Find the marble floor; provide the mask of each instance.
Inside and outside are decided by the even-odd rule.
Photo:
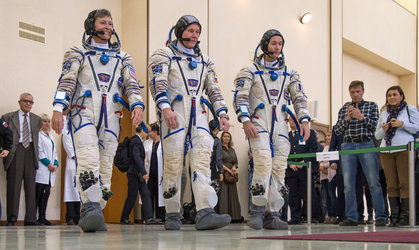
[[[81,233],[79,227],[63,225],[46,227],[47,226],[29,227],[20,226],[10,227],[0,226],[0,249],[10,250],[21,249],[48,249],[52,250],[65,249],[89,249],[94,250],[113,249],[243,249],[256,250],[261,249],[265,250],[270,249],[319,249],[323,250],[330,249],[347,249],[351,250],[360,249],[367,250],[383,249],[390,250],[419,249],[419,244],[402,244],[347,242],[317,241],[273,240],[245,239],[250,236],[272,236],[317,233],[364,232],[391,230],[412,231],[419,231],[419,228],[393,228],[385,227],[377,229],[371,225],[352,227],[342,227],[335,225],[291,225],[288,230],[275,231],[269,230],[253,230],[242,224],[232,224],[222,229],[207,231],[196,231],[193,225],[184,225],[180,231],[165,231],[161,225],[130,225],[108,224],[108,232],[86,233]]]

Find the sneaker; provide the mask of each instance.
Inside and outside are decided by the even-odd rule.
[[[387,220],[381,219],[377,219],[375,223],[375,226],[386,226],[387,222]]]
[[[357,221],[353,221],[347,218],[346,219],[340,222],[339,225],[340,226],[357,226],[358,224],[358,222]]]

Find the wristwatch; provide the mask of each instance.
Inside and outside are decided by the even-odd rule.
[[[228,114],[224,113],[225,114],[221,114],[220,117],[220,118],[224,118],[228,120],[229,122],[229,118]]]

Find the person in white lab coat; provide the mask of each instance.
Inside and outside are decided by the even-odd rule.
[[[145,154],[146,154],[145,161],[145,166],[146,170],[149,174],[150,179],[146,182],[150,192],[150,196],[152,203],[152,208],[153,214],[158,222],[158,220],[164,221],[165,217],[165,213],[163,193],[162,185],[163,177],[163,153],[160,141],[160,130],[159,126],[157,122],[150,125],[151,130],[148,134],[150,138],[144,142]]]
[[[39,215],[38,222],[46,226],[55,225],[46,219],[46,210],[51,187],[54,186],[55,180],[55,173],[58,167],[58,162],[55,144],[52,138],[49,133],[51,127],[50,124],[50,119],[48,115],[42,113],[41,118],[42,120],[38,143],[39,151],[39,158],[38,167],[35,180],[36,184],[36,203]]]
[[[65,115],[64,117],[64,127],[62,132],[62,136],[63,146],[66,152],[66,161],[64,183],[64,201],[66,204],[66,221],[68,225],[77,225],[80,218],[80,198],[79,193],[77,189],[75,180],[76,172],[76,168],[75,155],[71,133],[68,129],[68,125],[67,120]]]

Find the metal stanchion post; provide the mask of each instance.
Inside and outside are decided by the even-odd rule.
[[[311,170],[312,166],[311,165],[311,161],[308,162],[307,173],[307,214],[307,224],[310,225],[311,225],[312,212],[312,177]]]
[[[415,147],[415,142],[413,141],[408,143],[408,147],[409,159],[408,164],[409,162],[408,168],[409,166],[409,221],[410,227],[414,227],[416,218],[415,217],[415,170],[415,158],[416,154]]]

